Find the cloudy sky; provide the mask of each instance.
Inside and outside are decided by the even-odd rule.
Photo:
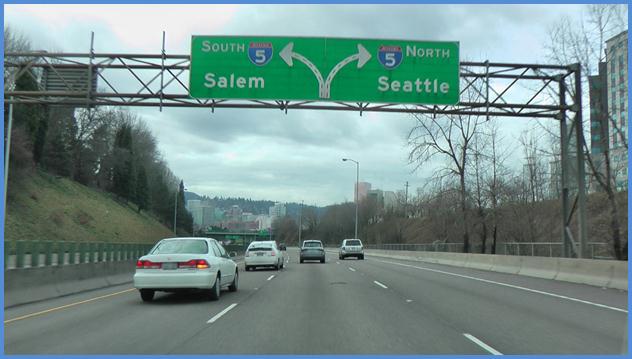
[[[528,63],[547,63],[544,51],[548,28],[563,16],[579,18],[583,9],[580,5],[222,5],[5,5],[5,23],[30,38],[34,49],[70,52],[88,52],[91,31],[95,31],[95,52],[142,53],[161,53],[162,30],[166,31],[166,51],[171,54],[189,54],[191,35],[255,35],[383,38],[460,42],[461,60]],[[360,162],[360,180],[372,183],[373,187],[388,190],[402,190],[406,181],[414,188],[423,186],[433,173],[432,165],[413,173],[407,161],[406,135],[413,123],[412,117],[404,114],[350,113],[300,110],[289,111],[287,115],[277,110],[251,110],[219,109],[212,114],[206,109],[181,109],[133,108],[144,119],[158,139],[160,151],[177,177],[183,178],[188,189],[202,195],[234,196],[322,205],[352,201],[356,166],[340,159],[348,156]],[[527,120],[504,119],[500,125],[507,142],[517,141],[520,131],[530,125]]]

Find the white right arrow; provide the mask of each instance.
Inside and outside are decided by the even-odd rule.
[[[360,44],[357,45],[358,49],[358,61],[357,68],[359,68],[363,67],[366,62],[371,58],[371,54]]]
[[[363,67],[366,63],[371,58],[371,54],[361,44],[357,44],[358,52],[356,54],[349,56],[341,61],[332,69],[328,75],[324,85],[324,98],[330,98],[330,92],[331,84],[336,74],[345,66],[354,60],[358,60],[357,67],[358,69]]]

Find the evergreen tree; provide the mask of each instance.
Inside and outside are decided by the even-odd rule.
[[[135,180],[134,176],[132,143],[131,126],[127,123],[123,123],[116,132],[113,153],[114,157],[113,176],[112,192],[116,194],[117,196],[126,200],[133,200],[135,191]]]
[[[136,184],[136,201],[138,206],[138,210],[139,214],[142,210],[147,210],[149,207],[149,186],[147,178],[146,171],[144,166],[139,166]]]

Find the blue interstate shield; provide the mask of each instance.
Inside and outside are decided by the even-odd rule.
[[[394,69],[399,66],[401,62],[403,57],[402,50],[400,46],[391,46],[381,45],[378,50],[378,60],[386,69],[390,70]]]
[[[268,42],[251,42],[249,45],[248,54],[250,61],[254,64],[258,66],[262,66],[267,64],[271,60],[273,53],[273,48],[272,43]]]

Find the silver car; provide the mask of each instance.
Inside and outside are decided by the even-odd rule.
[[[306,260],[319,260],[321,263],[325,263],[325,254],[324,247],[321,241],[317,240],[307,240],[303,242],[300,254],[300,263],[302,263]]]
[[[222,246],[214,238],[172,238],[164,239],[157,243],[148,254],[138,259],[133,279],[134,285],[139,291],[142,301],[152,301],[156,291],[173,292],[189,290],[201,290],[206,292],[211,300],[218,300],[222,288],[227,288],[231,291],[237,291],[239,275],[237,265],[230,257],[235,257],[235,253],[228,254]]]
[[[348,257],[355,257],[360,260],[364,260],[364,255],[362,242],[358,239],[344,239],[339,250],[339,260],[343,260]]]

